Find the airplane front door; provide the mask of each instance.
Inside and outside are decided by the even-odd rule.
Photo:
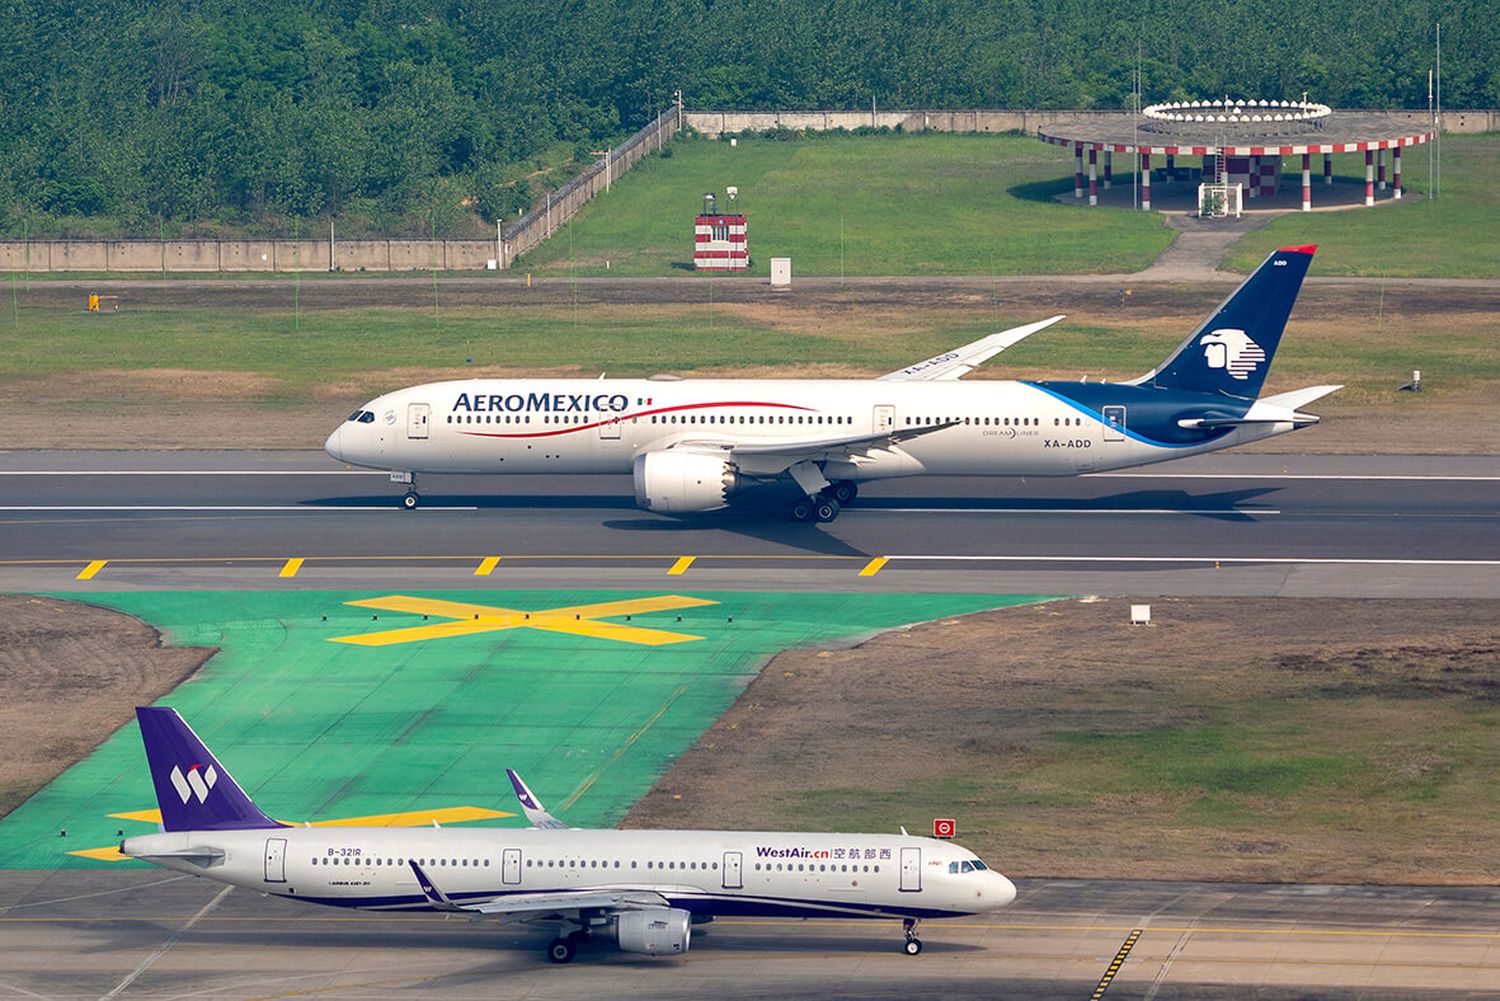
[[[725,852],[723,856],[722,877],[722,887],[728,889],[736,889],[743,888],[742,871],[742,852]]]
[[[921,892],[921,849],[917,847],[901,848],[900,892]]]
[[[873,433],[890,433],[895,427],[895,407],[891,405],[878,405],[873,408]]]
[[[423,403],[413,403],[408,405],[408,439],[427,439],[429,435],[429,428],[431,409],[430,405]]]
[[[1112,405],[1101,408],[1104,422],[1103,441],[1124,441],[1126,425],[1126,407],[1122,405]]]
[[[287,839],[281,838],[271,838],[266,840],[265,851],[264,878],[266,882],[286,883],[285,870],[285,859]]]
[[[621,419],[617,417],[605,418],[599,425],[600,437],[601,440],[619,440],[621,437]]]
[[[521,880],[521,868],[522,854],[520,849],[514,848],[505,848],[502,853],[502,883],[507,884],[519,884]]]

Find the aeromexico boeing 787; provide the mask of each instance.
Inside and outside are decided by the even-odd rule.
[[[417,473],[633,473],[636,501],[645,510],[677,514],[724,508],[733,494],[753,485],[789,478],[798,488],[788,514],[795,520],[832,521],[865,481],[922,474],[1049,476],[1121,469],[1230,447],[1296,430],[1319,420],[1299,408],[1342,387],[1318,386],[1260,398],[1260,391],[1316,247],[1276,249],[1158,368],[1130,382],[955,381],[1007,347],[1063,318],[1059,316],[998,333],[873,380],[461,380],[426,384],[383,395],[358,410],[328,437],[325,448],[332,457],[359,466],[391,470],[393,481],[408,484],[405,507],[418,506]]]
[[[285,898],[351,908],[458,913],[504,921],[546,923],[558,930],[546,951],[552,962],[570,962],[578,944],[597,932],[634,954],[677,955],[689,950],[692,925],[728,915],[903,919],[906,953],[916,956],[923,948],[915,930],[920,919],[965,916],[1003,908],[1015,898],[1015,886],[971,852],[951,842],[903,835],[571,829],[548,813],[515,772],[508,773],[531,829],[401,828],[287,825],[263,814],[175,710],[157,706],[136,710],[163,823],[162,832],[125,839],[121,853],[170,869]]]

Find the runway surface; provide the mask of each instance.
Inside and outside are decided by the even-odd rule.
[[[872,484],[833,525],[788,524],[773,493],[749,498],[735,510],[676,520],[635,509],[628,477],[540,476],[422,476],[423,507],[412,514],[397,509],[399,492],[382,473],[343,468],[319,452],[37,452],[1,453],[0,589],[29,590],[358,586],[377,576],[384,586],[658,586],[675,571],[700,588],[1358,596],[1500,597],[1500,457],[1283,456],[1228,453],[1118,473],[1065,479],[917,478]]]
[[[625,955],[603,942],[585,949],[569,967],[551,966],[541,956],[550,931],[426,915],[352,914],[274,899],[156,870],[0,873],[0,996],[62,998],[303,997],[722,998],[1088,998],[1133,931],[1141,930],[1106,994],[1110,998],[1208,999],[1491,997],[1500,993],[1500,890],[1020,880],[1017,905],[997,914],[922,925],[925,952],[915,959],[901,954],[897,922],[725,920],[695,929],[692,951],[672,960]]]

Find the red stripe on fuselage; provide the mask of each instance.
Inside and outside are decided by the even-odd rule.
[[[806,411],[815,409],[798,405],[760,401],[722,401],[665,407],[628,414],[602,421],[537,432],[506,433],[494,432],[464,431],[460,433],[465,435],[498,438],[536,438],[554,436],[589,430],[605,425],[658,414],[680,411],[713,408],[736,407],[762,407]]]

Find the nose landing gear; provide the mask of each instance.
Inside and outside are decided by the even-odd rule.
[[[917,919],[903,919],[903,928],[905,936],[903,951],[908,955],[915,956],[920,954],[923,948],[921,940],[917,936]]]
[[[399,471],[391,471],[390,476],[391,483],[406,485],[408,489],[401,502],[404,509],[408,511],[414,510],[419,506],[421,499],[417,490],[416,477],[415,473]]]

